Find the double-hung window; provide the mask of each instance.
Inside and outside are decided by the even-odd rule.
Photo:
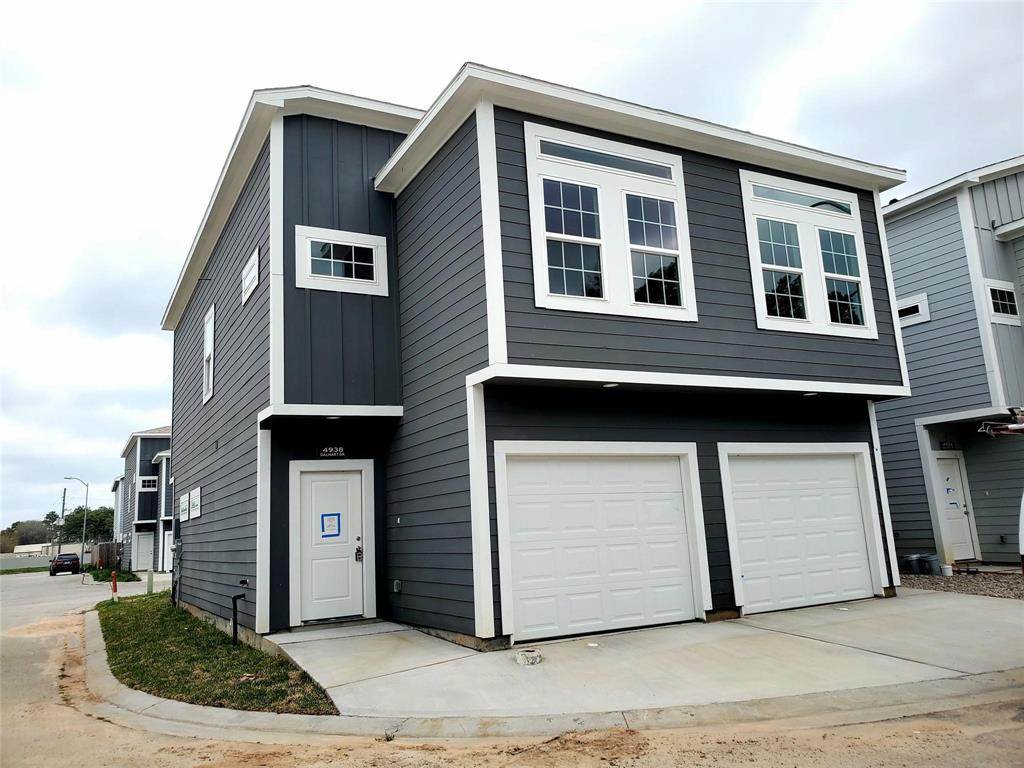
[[[526,122],[525,129],[536,306],[552,309],[692,321],[697,318],[680,156]]]
[[[858,203],[856,194],[741,170],[740,175],[758,326],[765,329],[877,339]]]
[[[202,380],[203,402],[205,403],[213,396],[214,382],[214,351],[215,329],[215,305],[211,305],[204,321]]]
[[[384,296],[388,295],[387,254],[386,237],[300,225],[295,227],[295,270],[297,287],[330,291]]]

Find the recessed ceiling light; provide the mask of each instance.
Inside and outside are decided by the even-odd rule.
[[[611,382],[609,383],[605,383],[601,386],[604,388],[615,388],[619,386],[619,385],[620,384]]]
[[[339,420],[341,417],[337,415],[330,415],[326,417],[329,420]]]
[[[803,396],[807,397],[811,397],[816,396],[820,393],[814,392],[807,392],[803,393]]]

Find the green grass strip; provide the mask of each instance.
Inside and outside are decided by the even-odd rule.
[[[184,610],[171,606],[168,591],[98,603],[97,609],[106,644],[109,666],[115,677],[127,686],[161,697],[195,704],[251,711],[306,714],[336,715],[337,711],[325,691],[303,671],[285,658],[273,657],[240,642],[236,647],[226,634]]]
[[[37,566],[33,567],[27,567],[13,568],[0,570],[0,575],[5,575],[29,573],[46,572],[49,570],[49,566]]]

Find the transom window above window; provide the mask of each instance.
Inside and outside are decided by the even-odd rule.
[[[1018,306],[1014,283],[1008,281],[992,280],[986,280],[986,286],[989,292],[990,306],[991,321],[999,324],[1021,326],[1021,319]]]
[[[868,338],[877,338],[866,268],[863,258],[863,236],[856,194],[741,170],[740,176],[747,227],[748,242],[758,326],[765,329]]]
[[[296,226],[295,248],[296,282],[297,287],[313,289],[374,295],[388,295],[386,237],[304,226]]]
[[[525,124],[536,305],[545,308],[607,314],[687,320],[697,320],[682,177],[682,162],[679,156],[529,123]]]

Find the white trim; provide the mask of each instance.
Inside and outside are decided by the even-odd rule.
[[[891,584],[895,588],[901,585],[894,535],[892,527],[891,515],[884,469],[884,459],[881,448],[881,444],[877,421],[875,401],[868,399],[867,405],[871,435],[871,444],[874,460],[876,479],[879,492],[884,528],[884,536],[889,557]]]
[[[1024,218],[1020,218],[1001,225],[995,228],[993,233],[996,240],[1002,242],[1008,242],[1016,239],[1024,235]]]
[[[215,304],[211,304],[205,316],[203,324],[202,384],[202,400],[203,404],[207,403],[212,397],[214,393],[215,351],[216,330],[215,315]],[[209,380],[207,380],[207,359],[209,359]]]
[[[1022,326],[1021,312],[1024,311],[1024,307],[1018,299],[1016,287],[1013,282],[989,278],[985,280],[985,289],[988,302],[988,309],[989,319],[993,323],[1018,327]],[[992,289],[1008,292],[1014,297],[1014,305],[1019,314],[1013,315],[996,312],[994,308],[994,300],[991,294]]]
[[[388,265],[387,240],[383,236],[304,225],[295,225],[295,273],[296,287],[309,289],[378,296],[388,296]],[[374,279],[367,279],[317,275],[312,273],[310,245],[314,241],[372,249]]]
[[[957,202],[966,256],[971,282],[991,402],[994,407],[1006,403],[992,325],[988,320],[990,316],[989,306],[991,302],[985,284],[975,219],[968,189],[962,187],[957,193]]]
[[[284,320],[283,315],[284,293],[284,242],[283,219],[284,155],[284,137],[283,118],[277,115],[271,122],[269,133],[270,167],[270,213],[269,304],[269,399],[271,405],[282,403],[284,399]]]
[[[490,519],[484,389],[482,384],[472,385],[466,384],[468,444],[470,483],[470,499],[475,633],[477,637],[490,638],[495,636],[494,617]]]
[[[479,101],[475,109],[478,162],[480,178],[480,196],[485,275],[488,343],[488,356],[490,364],[507,362],[507,345],[505,317],[503,264],[495,134],[493,104],[486,101]]]
[[[930,311],[927,293],[920,293],[900,299],[896,302],[898,322],[901,327],[907,327],[926,322],[930,320]],[[904,317],[899,317],[899,311],[916,305],[919,311],[915,314]]]
[[[258,635],[270,632],[269,618],[271,585],[270,580],[270,527],[272,431],[261,429],[257,422],[257,479],[256,502],[256,559],[255,630]]]
[[[926,203],[938,202],[937,198],[949,196],[949,193],[965,185],[976,184],[991,179],[1014,173],[1020,168],[1024,168],[1024,156],[1019,156],[969,171],[910,195],[886,206],[882,213],[886,216],[909,209],[923,207]]]
[[[375,546],[374,479],[374,460],[365,460],[311,460],[289,461],[289,523],[288,528],[289,550],[289,622],[292,627],[302,625],[301,610],[301,484],[301,473],[322,471],[327,472],[357,471],[361,473],[363,560],[363,618],[376,618]]]
[[[495,491],[498,535],[502,628],[504,634],[515,640],[514,608],[511,592],[512,579],[511,566],[511,531],[508,501],[507,463],[509,457],[529,455],[618,456],[669,456],[678,458],[684,497],[694,606],[697,617],[703,620],[707,611],[713,610],[696,443],[687,442],[543,441],[505,441],[495,440],[494,448]]]
[[[535,305],[549,309],[694,322],[698,320],[682,161],[681,156],[538,124],[526,121],[524,128]],[[596,240],[546,233],[543,185],[547,178],[597,189],[600,229]],[[600,247],[603,296],[599,298],[551,293],[549,286],[547,240],[583,242]],[[681,306],[652,304],[634,301],[631,253],[634,249],[673,256],[678,260]],[[650,248],[632,245],[629,240],[626,207],[627,194],[672,202],[676,213],[677,249]],[[542,154],[539,147],[542,140],[647,162],[670,168],[672,179],[658,178]]]
[[[140,475],[137,477],[138,485],[138,491],[141,493],[158,493],[161,491],[160,476],[144,475],[146,476]],[[142,481],[155,481],[155,486],[151,488],[145,488]]]
[[[946,423],[952,423],[980,419],[985,419],[997,416],[1007,416],[1007,408],[997,406],[945,413],[922,417],[915,419],[915,426],[928,426]]]
[[[858,197],[853,193],[740,169],[739,174],[741,186],[751,276],[758,329],[857,338],[878,339],[870,282],[871,276],[865,246]],[[763,263],[761,259],[757,221],[758,217],[794,224],[798,232],[801,265],[800,269]],[[768,314],[763,275],[765,269],[800,274],[806,318],[775,317]],[[856,245],[859,276],[848,276],[825,271],[818,234],[821,229],[852,235]],[[827,278],[857,283],[860,291],[864,325],[838,324],[830,320],[826,284]],[[833,200],[851,205],[851,214],[812,209],[806,206],[757,197],[752,190],[755,184]]]
[[[906,353],[897,311],[897,303],[895,282],[892,270],[892,260],[887,238],[884,218],[881,211],[881,204],[879,191],[877,187],[873,191],[873,202],[880,243],[885,277],[898,357],[900,365],[903,386],[909,389],[910,385],[910,378]]]
[[[270,417],[283,416],[350,417],[402,417],[405,407],[396,405],[389,406],[379,405],[326,405],[304,404],[278,404],[266,407],[258,413],[257,421],[261,422]]]
[[[422,168],[480,99],[523,112],[604,130],[631,138],[670,145],[852,186],[890,188],[907,180],[904,171],[851,159],[708,122],[474,64],[468,62],[458,73],[376,176],[377,189],[397,194]]]
[[[968,475],[965,456],[962,450],[932,450],[930,436],[926,431],[925,438],[928,444],[929,462],[926,469],[926,474],[933,474],[931,487],[934,497],[929,496],[930,508],[934,502],[932,518],[937,531],[941,531],[942,517],[938,489],[943,486],[938,464],[938,459],[958,459],[965,501],[970,506],[968,511],[969,529],[974,550],[974,557],[968,560],[982,560],[979,536],[977,531],[975,509],[969,486]],[[950,564],[957,562],[950,548],[946,544],[943,530],[941,549],[939,545],[939,535],[935,536],[938,553],[943,563]]]
[[[742,580],[742,567],[736,523],[731,473],[729,459],[734,456],[825,455],[851,455],[857,460],[858,481],[865,535],[865,546],[869,561],[872,586],[875,595],[882,595],[889,581],[885,566],[885,558],[870,456],[870,448],[867,443],[850,442],[846,443],[719,443],[718,448],[726,524],[735,601],[741,612],[745,601]]]
[[[126,459],[133,443],[140,438],[171,438],[171,431],[156,433],[148,432],[142,431],[144,432],[136,432],[131,434],[120,454],[121,458]],[[120,477],[123,478],[124,474]]]
[[[605,383],[619,383],[647,385],[728,389],[856,394],[872,396],[910,396],[910,387],[898,385],[878,385],[841,382],[766,378],[719,375],[663,373],[658,372],[513,364],[490,365],[469,375],[466,380],[468,385],[478,384],[497,378]]]
[[[259,281],[259,247],[257,243],[252,253],[243,266],[241,276],[241,302],[243,306],[255,290]]]

